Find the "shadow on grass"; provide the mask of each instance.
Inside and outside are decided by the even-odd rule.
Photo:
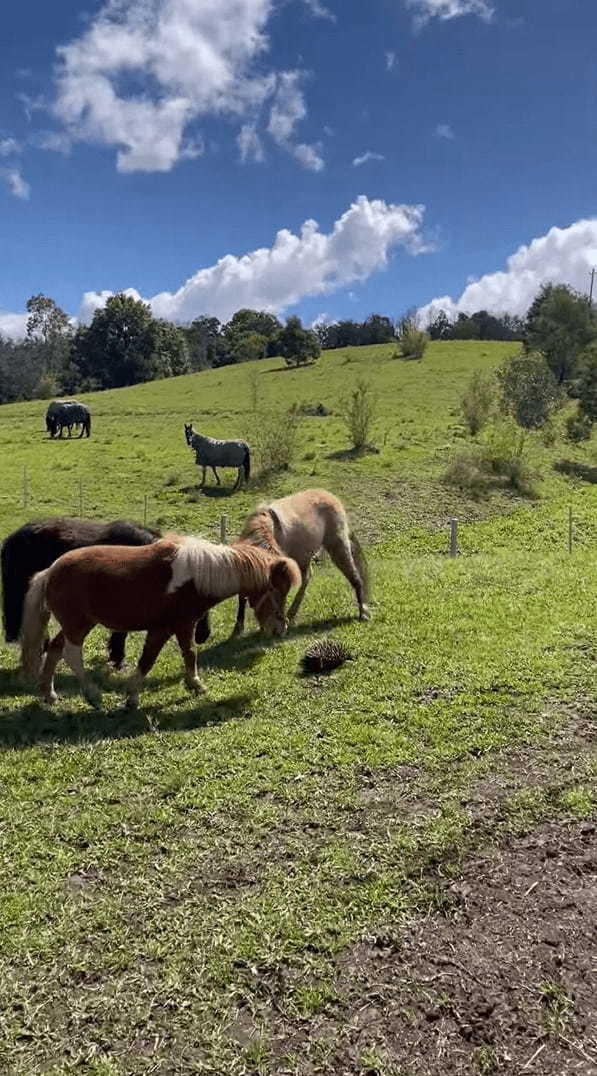
[[[597,484],[597,467],[586,465],[577,461],[564,459],[555,462],[553,466],[556,471],[567,476],[578,478],[590,484]]]
[[[226,498],[231,496],[238,490],[233,486],[229,487],[217,486],[213,486],[201,488],[200,486],[191,485],[179,488],[179,492],[186,495],[190,501],[195,502],[202,496],[210,498]]]
[[[8,714],[0,714],[0,747],[25,747],[46,743],[81,743],[132,738],[154,732],[175,732],[197,730],[247,716],[251,713],[251,696],[242,693],[222,700],[213,701],[208,698],[197,699],[187,694],[188,707],[174,710],[161,704],[143,706],[143,697],[139,710],[127,710],[121,705],[100,712],[89,708],[72,712],[54,711],[40,702],[33,702]],[[67,684],[56,684],[64,702],[80,699],[77,685],[72,682],[70,691]],[[181,680],[181,694],[185,690]]]
[[[381,451],[374,446],[367,445],[363,447],[340,450],[335,451],[327,455],[326,459],[341,461],[345,461],[359,459],[369,455],[379,455]]]

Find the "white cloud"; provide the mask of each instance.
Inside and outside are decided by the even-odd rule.
[[[321,312],[314,318],[310,326],[312,329],[316,329],[321,326],[327,326],[335,323],[335,319],[330,315],[326,312]]]
[[[28,314],[24,313],[22,314],[4,313],[0,310],[0,338],[19,339],[23,338],[26,334],[26,327],[28,318]]]
[[[0,139],[0,157],[5,157],[20,154],[22,146],[13,138],[9,137],[10,138]]]
[[[314,220],[305,221],[298,236],[285,228],[278,233],[272,247],[259,249],[242,256],[227,255],[211,267],[199,270],[175,293],[163,292],[148,300],[156,316],[184,323],[206,312],[226,321],[238,308],[249,307],[278,313],[306,297],[328,293],[368,277],[385,266],[392,251],[400,247],[414,255],[428,250],[421,235],[424,210],[422,206],[389,204],[380,200],[369,200],[362,194],[336,222],[329,233],[322,233]],[[79,315],[81,321],[88,321],[95,308],[104,304],[111,291],[85,293]],[[139,297],[132,288],[129,293]]]
[[[308,155],[303,144],[298,148],[290,138],[295,126],[307,113],[299,86],[300,72],[265,72],[257,66],[270,47],[266,31],[276,0],[144,0],[108,0],[80,37],[59,48],[54,111],[68,139],[117,148],[117,168],[123,172],[168,170],[203,143],[197,137],[185,143],[185,134],[201,117],[229,115],[241,123],[238,139],[242,157],[258,160],[256,119],[264,103],[275,97],[270,118],[271,136],[306,167],[318,169],[323,165],[314,146]],[[308,3],[313,13],[323,18],[327,9],[317,0]],[[284,106],[287,111],[288,134],[283,135]],[[299,114],[289,111],[292,96]],[[29,110],[38,103],[26,100]]]
[[[415,25],[420,28],[432,19],[437,18],[441,21],[446,21],[468,15],[475,15],[486,21],[491,21],[495,10],[487,0],[406,0],[406,6],[414,11]]]
[[[435,133],[436,137],[441,139],[448,140],[454,140],[454,133],[452,127],[448,124],[438,124],[435,129]]]
[[[317,172],[324,168],[324,162],[320,154],[321,145],[297,144],[294,141],[295,128],[305,117],[307,113],[304,97],[300,84],[304,75],[298,71],[288,71],[278,74],[277,89],[270,112],[268,132],[277,144],[287,150],[303,167]]]
[[[28,200],[31,192],[30,184],[24,179],[19,168],[15,166],[16,167],[0,168],[0,178],[13,196],[22,200]]]
[[[385,51],[385,65],[387,71],[391,71],[395,66],[397,57],[395,51]]]
[[[385,159],[384,155],[371,151],[367,151],[362,155],[354,158],[352,162],[353,166],[358,167],[371,161],[384,161]]]
[[[337,20],[336,15],[321,3],[321,0],[304,0],[311,13],[316,17],[325,19],[335,23]]]
[[[264,153],[261,140],[257,132],[255,123],[247,123],[242,126],[237,139],[242,162],[250,160],[260,163],[264,161]]]
[[[72,145],[71,139],[65,132],[51,131],[44,131],[32,137],[31,143],[38,148],[68,155],[71,151]]]
[[[587,291],[590,271],[597,263],[597,220],[581,220],[566,228],[552,227],[546,235],[532,240],[531,244],[522,246],[508,258],[505,270],[485,275],[468,285],[457,300],[447,296],[435,299],[420,310],[424,323],[441,308],[453,316],[460,312],[471,313],[481,309],[494,313],[524,314],[543,283],[565,283],[583,293]]]

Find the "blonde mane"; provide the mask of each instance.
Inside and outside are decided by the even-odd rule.
[[[260,593],[269,586],[273,555],[258,547],[216,544],[198,537],[170,534],[164,538],[176,547],[171,564],[172,576],[167,593],[172,593],[190,581],[200,593],[220,598],[230,596],[241,591],[248,594]]]

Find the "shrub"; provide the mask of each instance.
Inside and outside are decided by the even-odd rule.
[[[482,466],[482,458],[479,452],[470,449],[457,452],[448,465],[442,477],[444,483],[468,492],[476,499],[487,493],[491,486],[491,480]]]
[[[511,416],[523,430],[535,430],[544,426],[553,414],[563,404],[563,395],[545,358],[539,354],[524,354],[510,360],[497,373],[501,394],[501,408],[504,413]]]
[[[296,405],[284,412],[263,412],[259,414],[259,423],[252,440],[258,464],[258,472],[262,477],[290,469],[297,455],[299,438],[300,416]]]
[[[415,325],[407,324],[403,329],[399,338],[397,356],[404,360],[420,360],[423,358],[429,339],[427,335],[424,331],[418,329]]]
[[[590,439],[592,435],[593,423],[591,418],[580,412],[578,412],[568,418],[566,424],[566,436],[569,441],[577,443]]]
[[[494,378],[489,374],[478,370],[470,380],[466,390],[461,399],[461,411],[464,423],[470,435],[474,437],[485,427],[495,409],[496,403],[496,386]]]
[[[478,498],[492,489],[508,488],[517,492],[522,496],[533,499],[538,495],[536,485],[537,477],[523,453],[524,435],[508,424],[503,423],[492,428],[486,443],[473,449],[459,451],[450,462],[443,476],[444,483],[469,491],[473,497]]]
[[[341,404],[340,414],[346,427],[352,448],[358,451],[362,451],[369,446],[370,438],[377,411],[376,396],[369,382],[359,377],[352,392]]]

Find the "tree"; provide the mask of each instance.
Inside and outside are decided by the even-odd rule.
[[[440,309],[429,323],[427,329],[427,334],[431,340],[435,340],[448,339],[452,328],[452,324],[445,310]]]
[[[104,308],[96,310],[90,325],[79,329],[75,336],[73,348],[73,361],[77,368],[83,387],[92,388],[122,387],[164,376],[169,376],[184,365],[181,331],[166,323],[155,320],[148,305],[127,295],[120,293],[109,298]]]
[[[555,410],[561,406],[563,399],[561,390],[545,358],[540,354],[523,354],[512,359],[497,372],[501,393],[501,406],[503,411],[511,416],[520,427],[526,431],[539,429],[547,423]]]
[[[278,353],[283,357],[288,365],[298,366],[311,360],[317,359],[320,353],[320,344],[315,332],[303,328],[300,318],[292,315],[287,321],[285,326],[278,335],[277,342]]]
[[[256,332],[246,332],[236,338],[232,351],[232,355],[235,362],[242,362],[261,359],[265,356],[267,351],[268,341],[266,337]]]
[[[594,313],[584,296],[579,295],[566,285],[547,284],[539,292],[528,311],[525,328],[525,346],[528,351],[542,351],[558,385],[569,382],[573,376],[579,355],[597,335],[597,327]]]
[[[394,329],[391,318],[377,314],[371,314],[361,326],[360,341],[360,345],[373,345],[390,342],[394,337]]]
[[[28,300],[26,306],[29,315],[26,328],[27,340],[37,347],[38,358],[43,368],[42,374],[47,375],[54,384],[60,377],[62,369],[67,363],[72,339],[72,329],[68,315],[50,298],[39,293]]]
[[[179,376],[191,372],[187,342],[184,333],[180,329],[170,322],[156,319],[153,356],[155,372],[154,377],[162,377]]]
[[[191,324],[183,327],[182,331],[186,338],[190,362],[192,370],[200,370],[215,366],[221,327],[220,322],[216,317],[201,316],[193,320]]]
[[[276,354],[277,338],[282,328],[281,322],[273,315],[267,312],[243,308],[235,313],[228,323],[224,326],[223,333],[229,345],[230,351],[233,355],[240,340],[251,334],[263,337],[266,342],[262,357]]]

